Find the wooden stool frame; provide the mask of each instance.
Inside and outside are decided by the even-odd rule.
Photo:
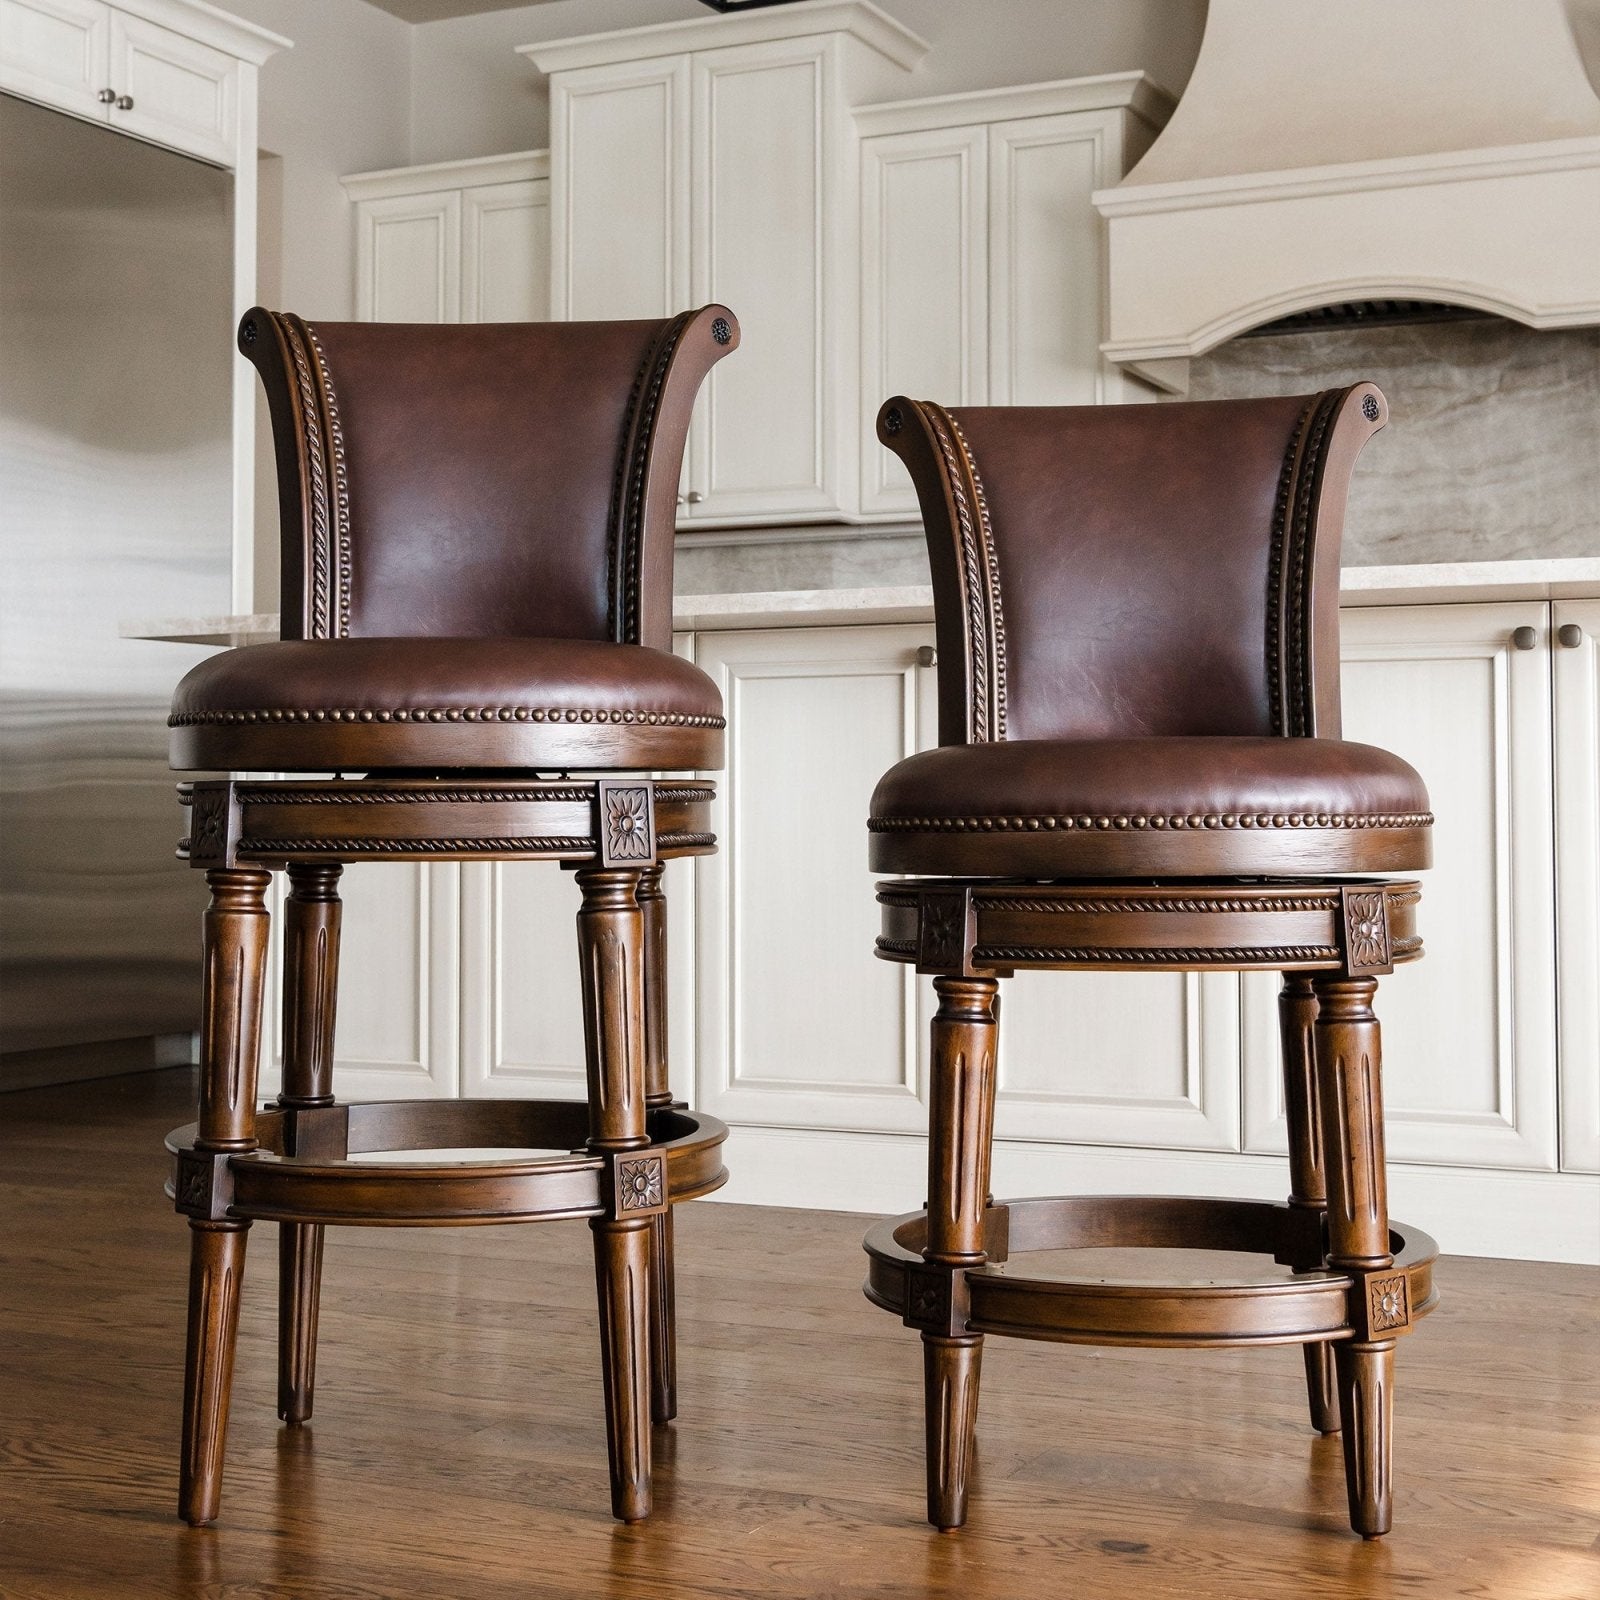
[[[933,976],[938,1005],[932,1027],[928,1210],[877,1224],[867,1235],[867,1297],[923,1334],[929,1521],[946,1530],[965,1522],[984,1335],[991,1333],[1062,1342],[1174,1347],[1302,1343],[1312,1423],[1324,1434],[1342,1430],[1351,1525],[1369,1539],[1390,1529],[1394,1344],[1435,1305],[1433,1240],[1387,1217],[1379,1024],[1371,1006],[1379,975],[1422,954],[1414,917],[1421,890],[1413,880],[1312,880],[1159,886],[922,878],[879,883],[882,926],[876,954]],[[1001,979],[1021,970],[1198,970],[1281,970],[1280,1010],[1291,1182],[1287,1204],[1129,1196],[994,1202],[990,1185]],[[1185,1247],[1269,1253],[1294,1273],[1283,1280],[1193,1284],[1028,1278],[994,1270],[1016,1252],[1107,1246]]]
[[[513,773],[489,778],[219,781],[180,785],[191,823],[178,855],[207,873],[199,1120],[168,1137],[174,1172],[167,1191],[193,1230],[179,1512],[194,1525],[214,1521],[218,1511],[246,1235],[254,1220],[280,1223],[279,1416],[296,1426],[312,1416],[323,1229],[332,1225],[458,1225],[587,1217],[594,1235],[613,1510],[625,1522],[647,1517],[651,1503],[651,1427],[676,1415],[672,1205],[719,1188],[726,1127],[673,1101],[667,1078],[664,859],[711,852],[710,783],[639,778],[542,780]],[[342,864],[348,860],[555,860],[576,871],[588,1100],[335,1103],[332,1079]],[[268,937],[267,890],[276,869],[286,869],[282,1090],[275,1105],[257,1110],[256,1091]],[[572,1149],[570,1157],[362,1162],[367,1151],[475,1147]]]

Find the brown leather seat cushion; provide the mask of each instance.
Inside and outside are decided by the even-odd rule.
[[[641,646],[568,639],[423,637],[288,641],[231,650],[204,661],[179,682],[170,719],[170,765],[186,770],[359,771],[388,768],[669,769],[716,770],[722,765],[724,723],[719,688],[693,664],[666,652]]]
[[[870,807],[871,867],[880,871],[1022,877],[1263,876],[1419,869],[1430,865],[1429,802],[1424,783],[1408,764],[1386,751],[1354,742],[1284,737],[1172,737],[1139,739],[1013,741],[942,747],[915,755],[894,766],[877,785]]]

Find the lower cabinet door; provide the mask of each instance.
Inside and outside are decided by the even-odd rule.
[[[935,671],[917,664],[917,648],[932,641],[928,627],[862,627],[700,635],[698,661],[721,682],[732,729],[719,854],[699,866],[699,1106],[730,1121],[771,1126],[890,1132],[924,1131],[932,983],[872,956],[879,916],[866,863],[866,820],[871,792],[881,774],[905,755],[936,742]],[[1214,1149],[1238,1149],[1238,981],[1234,975],[1029,974],[1004,984],[997,1133],[1001,1138]]]
[[[336,1017],[334,1091],[344,1101],[455,1096],[458,1090],[460,867],[452,863],[367,863],[346,866],[339,888],[343,902],[341,968]],[[275,1095],[281,1083],[282,1053],[283,900],[288,879],[275,873],[272,899],[273,935],[263,1033],[262,1094]]]
[[[918,625],[701,633],[695,659],[721,686],[729,722],[728,766],[717,809],[718,855],[700,860],[698,875],[698,1106],[729,1121],[774,1126],[910,1132],[925,1128],[915,980],[909,969],[874,959],[879,914],[867,865],[867,814],[872,789],[886,768],[935,738],[934,671],[917,665],[917,649],[932,642],[932,629]]]
[[[1002,983],[999,1075],[995,1127],[998,1138],[1132,1146],[1233,1150],[1239,1149],[1239,979],[1234,973],[1022,973]],[[931,982],[923,1004],[928,1018],[932,1012]]]
[[[1560,994],[1561,1165],[1565,1171],[1600,1172],[1600,601],[1559,601],[1552,609],[1555,734],[1557,939]]]
[[[464,1097],[584,1099],[586,1095],[585,1047],[576,924],[581,898],[572,873],[551,862],[473,863],[462,868],[462,1035],[461,1092]],[[663,881],[668,907],[668,972],[669,1061],[676,1095],[687,1099],[692,1086],[694,862],[685,858],[667,863]]]
[[[1546,605],[1521,602],[1347,609],[1343,618],[1344,737],[1390,749],[1416,766],[1427,784],[1434,812],[1434,867],[1422,876],[1423,960],[1380,980],[1376,1004],[1383,1031],[1387,1146],[1391,1159],[1461,1166],[1552,1170],[1556,1166],[1556,1017],[1552,882],[1550,657]],[[1256,1152],[1285,1149],[1273,975],[1245,978],[1245,1147]]]

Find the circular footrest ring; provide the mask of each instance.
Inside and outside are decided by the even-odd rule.
[[[636,1210],[644,1214],[713,1192],[728,1178],[720,1154],[728,1129],[716,1118],[678,1106],[653,1109],[648,1116],[649,1145],[611,1157],[585,1151],[589,1115],[585,1103],[555,1100],[372,1102],[291,1110],[268,1106],[257,1114],[257,1149],[241,1153],[196,1150],[197,1126],[190,1123],[167,1136],[174,1172],[165,1189],[181,1213],[203,1218],[357,1225],[467,1225],[599,1216]],[[452,1159],[438,1153],[416,1162],[360,1160],[362,1154],[409,1150],[436,1152],[473,1149],[570,1150],[568,1155]]]
[[[950,1331],[953,1317],[963,1331],[1069,1343],[1179,1347],[1301,1343],[1398,1334],[1438,1303],[1431,1276],[1439,1248],[1429,1236],[1404,1224],[1391,1224],[1392,1266],[1375,1275],[1321,1267],[1320,1216],[1309,1209],[1254,1201],[1133,1196],[1023,1199],[997,1203],[984,1214],[988,1264],[964,1270],[926,1264],[920,1254],[927,1235],[926,1211],[880,1221],[865,1236],[869,1267],[863,1290],[870,1301],[929,1331]],[[1201,1248],[1268,1254],[1296,1271],[1287,1278],[1161,1282],[1087,1277],[1033,1278],[1011,1274],[1004,1264],[1012,1252],[1105,1248]],[[1369,1311],[1364,1296],[1377,1293]]]

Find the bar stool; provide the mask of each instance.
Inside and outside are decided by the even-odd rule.
[[[1340,739],[1338,620],[1339,546],[1349,481],[1359,449],[1387,420],[1383,395],[1369,383],[1308,397],[1124,407],[950,409],[898,397],[880,409],[878,437],[908,465],[919,495],[932,566],[938,648],[940,745],[895,765],[878,784],[870,809],[870,867],[907,876],[880,883],[880,957],[934,976],[928,1209],[878,1224],[867,1236],[867,1296],[923,1334],[929,1521],[946,1530],[965,1521],[984,1334],[1068,1342],[1178,1347],[1302,1343],[1313,1425],[1342,1433],[1352,1527],[1369,1538],[1389,1530],[1394,1343],[1434,1306],[1432,1239],[1387,1217],[1376,977],[1420,956],[1416,881],[1380,876],[1429,866],[1431,814],[1421,778],[1392,753]],[[994,1201],[989,1191],[1001,979],[1021,970],[1242,970],[1278,969],[1291,1188],[1287,1204],[1126,1196]],[[1013,1274],[1000,1264],[1027,1251],[1103,1246],[1269,1252],[1291,1275],[1226,1283],[1122,1283]]]
[[[280,1224],[279,1415],[293,1426],[311,1417],[323,1233],[328,1224],[465,1224],[587,1217],[594,1236],[613,1514],[634,1522],[651,1511],[651,1425],[675,1415],[671,1205],[720,1186],[725,1127],[672,1101],[666,1065],[664,860],[711,852],[710,784],[650,774],[720,769],[724,724],[717,686],[671,650],[673,544],[678,477],[692,405],[704,376],[739,340],[732,313],[714,305],[666,321],[444,326],[315,323],[257,308],[243,317],[238,340],[266,387],[275,441],[282,529],[282,641],[214,655],[179,683],[170,716],[172,766],[186,770],[334,775],[197,781],[179,788],[190,817],[179,854],[207,875],[199,1122],[173,1132],[170,1194],[192,1229],[180,1511],[194,1525],[217,1517],[246,1236],[253,1220]],[[332,1089],[342,863],[348,861],[551,860],[576,871],[588,1100],[337,1104]],[[258,1111],[256,1089],[271,872],[286,869],[283,1093]],[[572,1150],[563,1157],[363,1161],[370,1152],[468,1150]]]

